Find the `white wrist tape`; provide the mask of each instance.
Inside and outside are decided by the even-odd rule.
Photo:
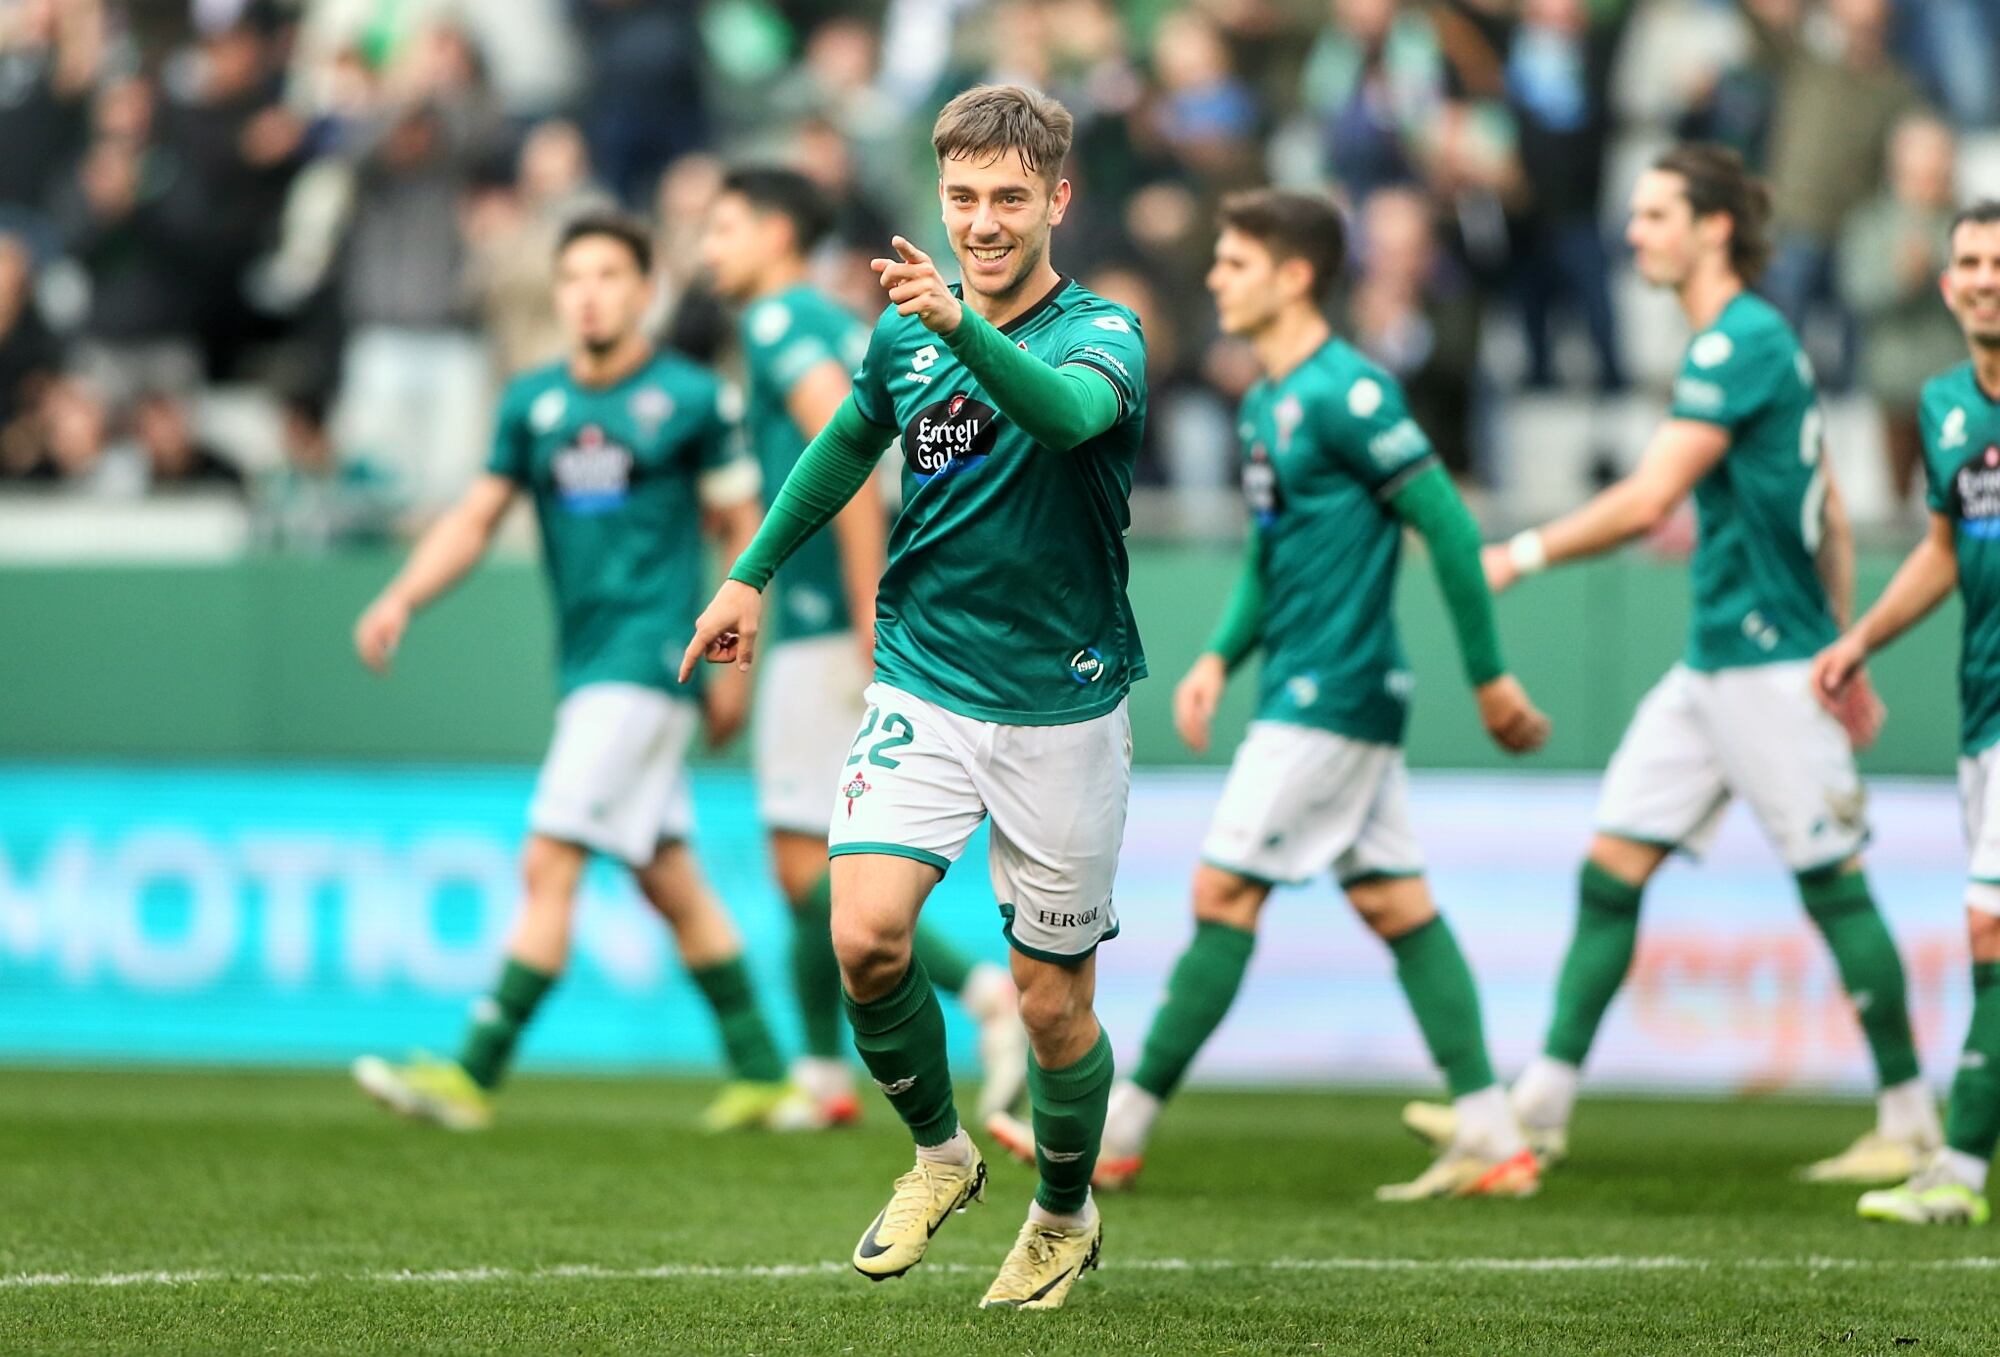
[[[1516,534],[1507,543],[1508,555],[1518,573],[1524,577],[1544,570],[1548,563],[1546,549],[1541,534],[1535,530],[1527,530]]]

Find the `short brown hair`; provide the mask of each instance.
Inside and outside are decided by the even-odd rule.
[[[1694,217],[1728,215],[1732,225],[1729,254],[1732,269],[1746,283],[1755,283],[1767,267],[1773,250],[1770,238],[1771,196],[1768,185],[1751,173],[1740,154],[1731,148],[1707,143],[1689,143],[1669,149],[1653,162],[1653,170],[1681,176]]]
[[[1234,230],[1261,243],[1277,261],[1301,259],[1313,270],[1312,295],[1322,307],[1330,301],[1343,269],[1346,256],[1346,227],[1334,202],[1318,194],[1264,188],[1235,193],[1222,200],[1219,216],[1221,229]]]
[[[631,254],[640,274],[649,276],[652,271],[653,253],[651,237],[646,227],[636,219],[615,211],[592,211],[569,221],[559,235],[555,256],[558,260],[579,240],[592,237],[607,238],[620,244]]]
[[[1059,178],[1073,139],[1074,119],[1060,102],[1035,90],[1019,85],[979,85],[960,93],[943,108],[934,125],[932,141],[939,165],[954,157],[983,156],[982,164],[990,164],[1010,152],[1017,153],[1028,169],[1053,185]]]

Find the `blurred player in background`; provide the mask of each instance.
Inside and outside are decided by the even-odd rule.
[[[831,938],[827,834],[830,796],[842,783],[842,764],[865,707],[862,696],[872,670],[874,597],[885,559],[886,507],[870,485],[839,511],[826,531],[807,539],[772,579],[775,638],[765,644],[755,710],[755,757],[759,799],[777,877],[794,916],[792,976],[805,1031],[805,1052],[793,1067],[793,1079],[815,1100],[827,1124],[851,1123],[860,1113],[842,1030],[839,969]],[[747,380],[746,425],[767,491],[774,492],[851,391],[850,374],[865,358],[869,331],[808,281],[809,254],[832,225],[832,210],[811,180],[784,168],[742,168],[727,174],[707,225],[702,252],[713,290],[742,307],[740,339]],[[913,949],[935,987],[958,997],[979,1027],[984,1071],[980,1117],[1004,1112],[1026,1089],[1026,1041],[1013,982],[996,964],[972,962],[930,928],[917,926]]]
[[[1904,563],[1874,606],[1815,662],[1815,689],[1832,710],[1840,711],[1867,658],[1931,613],[1957,586],[1964,606],[1960,670],[1961,736],[1960,783],[1972,864],[1965,899],[1972,966],[1973,1006],[1970,1028],[1951,1092],[1942,1148],[1903,1185],[1863,1195],[1858,1210],[1866,1218],[1913,1223],[1986,1223],[1991,1211],[1983,1190],[2000,1133],[2000,554],[2000,202],[1986,201],[1959,213],[1952,225],[1942,291],[1970,347],[1970,361],[1926,383],[1919,407],[1931,516],[1930,531]]]
[[[394,1110],[463,1130],[484,1127],[517,1041],[567,962],[579,885],[593,851],[621,860],[675,935],[680,954],[717,1016],[733,1080],[704,1116],[712,1130],[805,1124],[815,1109],[789,1085],[777,1047],[754,999],[734,925],[705,882],[687,843],[693,811],[682,761],[703,714],[675,682],[676,642],[699,609],[705,525],[732,559],[752,537],[759,520],[757,468],[740,454],[716,377],[688,360],[655,350],[641,327],[652,292],[650,240],[642,227],[614,216],[592,216],[565,229],[557,256],[556,303],[573,348],[567,360],[516,378],[503,397],[488,471],[424,537],[401,572],[358,621],[354,641],[365,664],[384,672],[414,613],[452,587],[479,561],[513,498],[523,492],[534,502],[558,619],[562,700],[533,800],[523,866],[525,896],[496,989],[478,1003],[459,1059],[396,1065],[372,1056],[357,1061],[354,1074],[364,1090]],[[709,739],[719,745],[741,725],[748,694],[740,676],[729,676],[707,691]]]
[[[1413,1182],[1379,1189],[1379,1199],[1531,1195],[1540,1180],[1488,1061],[1475,982],[1449,925],[1432,904],[1409,818],[1402,748],[1411,685],[1394,622],[1393,591],[1405,524],[1428,542],[1484,726],[1501,748],[1517,753],[1540,747],[1549,725],[1504,667],[1480,559],[1480,532],[1406,407],[1399,384],[1334,334],[1324,314],[1345,260],[1345,228],[1333,204],[1310,194],[1258,191],[1226,199],[1209,282],[1223,332],[1250,339],[1264,373],[1239,411],[1244,490],[1252,516],[1247,556],[1223,619],[1175,693],[1175,721],[1190,748],[1202,753],[1231,671],[1261,646],[1265,654],[1257,716],[1236,756],[1193,880],[1196,935],[1175,965],[1135,1076],[1114,1089],[1096,1184],[1115,1188],[1133,1179],[1156,1116],[1232,1003],[1251,957],[1258,920],[1274,886],[1333,869],[1354,910],[1388,946],[1422,1033],[1455,1098],[1457,1135],[1434,1165]]]
[[[1842,1153],[1804,1170],[1811,1181],[1882,1182],[1905,1178],[1939,1143],[1937,1111],[1919,1073],[1901,961],[1861,870],[1865,800],[1852,753],[1878,730],[1882,710],[1864,680],[1853,684],[1838,720],[1813,701],[1810,661],[1850,617],[1854,575],[1852,535],[1823,454],[1823,419],[1811,364],[1777,310],[1749,290],[1767,259],[1768,191],[1730,150],[1692,144],[1665,152],[1636,183],[1627,235],[1639,273],[1651,285],[1674,290],[1693,332],[1666,420],[1633,473],[1566,517],[1485,551],[1488,577],[1496,592],[1547,566],[1603,553],[1657,527],[1692,492],[1700,531],[1692,562],[1693,618],[1687,654],[1643,700],[1606,773],[1595,836],[1581,872],[1577,927],[1558,980],[1555,1011],[1544,1049],[1512,1087],[1510,1102],[1545,1164],[1563,1156],[1581,1069],[1606,1009],[1632,965],[1643,886],[1674,851],[1700,856],[1732,797],[1742,796],[1796,879],[1806,912],[1827,940],[1874,1057],[1879,1083],[1877,1126]],[[1436,1139],[1450,1135],[1450,1110],[1419,1103],[1405,1110],[1410,1126]]]
[[[1135,316],[1056,273],[1048,244],[1071,199],[1062,171],[1074,123],[1060,103],[1018,86],[980,86],[950,101],[933,127],[944,223],[963,278],[962,301],[924,252],[897,236],[895,258],[874,261],[889,300],[848,398],[799,459],[754,541],[700,620],[683,662],[750,662],[757,644],[763,590],[780,564],[869,482],[880,454],[901,432],[905,491],[876,605],[875,677],[833,818],[833,935],[857,1048],[917,1141],[917,1161],[855,1248],[853,1266],[878,1281],[915,1267],[945,1218],[982,1196],[986,1167],[954,1109],[941,1007],[910,938],[924,901],[983,820],[992,817],[990,865],[1032,1049],[1028,1073],[1040,1184],[1027,1222],[981,1305],[1055,1309],[1098,1256],[1102,1230],[1090,1189],[1113,1072],[1110,1044],[1093,1011],[1096,945],[1118,931],[1112,889],[1129,791],[1131,740],[1125,693],[1146,668],[1126,590],[1127,499],[1145,414],[1145,348]]]

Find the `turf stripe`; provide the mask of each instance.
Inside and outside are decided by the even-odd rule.
[[[757,1265],[666,1264],[632,1269],[577,1263],[530,1269],[487,1267],[331,1272],[229,1272],[203,1269],[133,1271],[86,1274],[59,1272],[0,1274],[0,1289],[181,1286],[206,1284],[307,1285],[330,1283],[449,1285],[574,1280],[623,1281],[693,1279],[756,1280],[846,1275],[851,1269],[846,1262]],[[2000,1271],[2000,1257],[1905,1259],[1819,1257],[1717,1259],[1677,1256],[1587,1256],[1502,1258],[1381,1258],[1347,1257],[1253,1261],[1167,1258],[1106,1261],[1104,1269],[1115,1272],[1274,1272],[1297,1271],[1352,1272],[1531,1273],[1683,1271]],[[960,1263],[926,1264],[925,1273],[985,1274],[991,1267]]]

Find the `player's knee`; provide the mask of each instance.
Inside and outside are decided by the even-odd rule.
[[[578,873],[578,851],[565,844],[541,836],[530,837],[524,850],[520,866],[522,885],[528,908],[538,910],[568,910]]]
[[[1065,1033],[1090,1012],[1090,1006],[1082,991],[1063,977],[1051,976],[1032,981],[1020,991],[1019,1013],[1023,1026],[1038,1044]]]
[[[1593,838],[1587,859],[1600,870],[1625,884],[1636,887],[1644,886],[1669,854],[1670,850],[1662,846],[1602,833]]]
[[[1196,871],[1192,890],[1194,914],[1198,921],[1224,924],[1246,931],[1254,930],[1261,905],[1268,893],[1268,888],[1235,873],[1203,864]]]
[[[864,1000],[876,997],[894,987],[908,970],[911,958],[910,935],[907,930],[890,929],[863,915],[837,909],[832,920],[832,940],[844,983],[851,995]]]
[[[1423,879],[1417,878],[1384,878],[1369,882],[1351,884],[1346,888],[1350,903],[1364,924],[1381,939],[1391,940],[1412,932],[1436,916],[1436,910]]]
[[[2000,961],[2000,912],[1970,905],[1967,910],[1968,937],[1971,959],[1977,963]]]

